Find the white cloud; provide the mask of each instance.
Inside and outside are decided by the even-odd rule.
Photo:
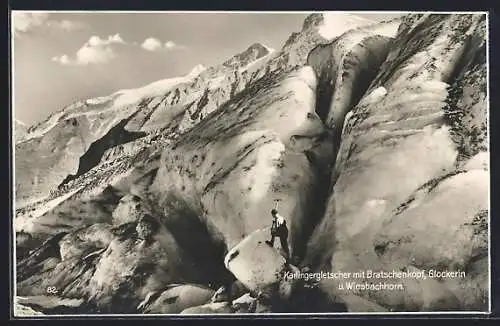
[[[141,46],[144,49],[148,51],[156,51],[162,48],[162,44],[161,43],[158,39],[152,37],[148,37],[150,38],[145,39]]]
[[[77,64],[81,65],[96,64],[105,63],[110,61],[116,57],[116,54],[112,48],[105,46],[95,46],[85,45],[77,51],[76,56],[76,60]]]
[[[108,62],[117,57],[117,53],[115,51],[115,45],[120,44],[130,44],[123,40],[119,33],[103,38],[95,35],[91,36],[88,40],[75,54],[74,58],[70,58],[67,54],[52,57],[52,61],[64,65],[81,65],[100,64]],[[153,37],[147,37],[140,46],[147,51],[158,51],[163,50],[165,51],[184,48],[170,40],[164,43]],[[135,41],[132,45],[138,45]]]
[[[14,33],[17,34],[20,32],[26,32],[33,28],[43,25],[48,19],[48,13],[40,12],[28,12],[12,11],[12,28]]]
[[[162,42],[156,38],[152,37],[147,37],[141,45],[142,48],[148,51],[170,50],[179,49],[184,48],[172,41],[166,41],[166,42],[162,44]]]
[[[87,43],[91,46],[95,47],[100,46],[106,46],[114,43],[118,43],[125,44],[125,42],[118,33],[117,34],[108,36],[108,38],[106,39],[102,39],[98,36],[92,36],[90,37],[88,42]]]
[[[167,41],[166,43],[165,41],[164,47],[167,49],[172,49],[176,47],[177,45],[172,41]]]
[[[77,21],[63,20],[59,21],[51,20],[50,20],[46,22],[48,26],[60,29],[66,31],[71,31],[84,29],[88,27],[87,25],[82,22]]]
[[[117,55],[112,46],[114,44],[127,44],[118,33],[114,35],[111,35],[104,39],[98,36],[91,36],[87,42],[76,52],[75,59],[71,59],[65,54],[53,57],[51,61],[57,62],[63,65],[81,65],[100,64],[108,62],[114,59]]]
[[[164,43],[164,49],[169,50],[178,50],[185,49],[185,47],[174,42],[169,40]]]
[[[65,55],[57,56],[52,57],[52,61],[57,62],[63,65],[69,65],[71,63],[69,58],[68,56],[64,54]]]
[[[57,20],[49,19],[49,14],[45,12],[34,12],[16,11],[12,11],[12,29],[15,36],[19,37],[21,33],[29,32],[31,30],[38,27],[47,27],[54,28],[66,31],[72,31],[86,28],[88,27],[85,23],[77,21],[63,20],[59,21]]]

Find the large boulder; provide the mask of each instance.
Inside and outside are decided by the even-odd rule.
[[[231,273],[250,290],[272,300],[280,300],[285,301],[290,299],[294,286],[300,281],[295,278],[286,276],[298,271],[296,267],[286,264],[285,259],[277,250],[265,243],[269,236],[269,230],[264,229],[255,231],[240,242],[239,244],[229,251],[224,260],[226,266]]]
[[[178,282],[189,279],[189,274],[184,267],[189,266],[190,262],[184,260],[182,252],[172,235],[164,228],[159,227],[158,221],[147,234],[147,238],[141,237],[141,232],[137,232],[141,222],[135,224],[123,224],[124,234],[114,239],[103,253],[97,263],[87,291],[91,300],[98,302],[101,309],[111,311],[115,310],[132,311],[148,293],[159,290],[169,283]]]
[[[110,225],[99,223],[88,227],[77,230],[64,236],[59,242],[59,248],[61,260],[66,260],[75,257],[82,258],[94,251],[107,248],[114,236]]]
[[[232,303],[231,303],[235,313],[251,313],[255,312],[257,305],[257,298],[253,297],[252,297],[250,293],[247,293],[232,301]]]
[[[121,198],[117,206],[114,210],[112,214],[113,219],[113,223],[117,225],[125,223],[137,221],[145,215],[150,213],[146,206],[142,201],[140,197],[135,195],[129,194]]]
[[[27,258],[20,262],[17,286],[18,294],[25,296],[45,295],[48,287],[56,289],[61,296],[72,298],[83,298],[87,301],[93,302],[99,311],[136,312],[136,308],[148,293],[159,291],[169,284],[175,282],[190,281],[202,278],[203,271],[191,268],[195,263],[185,256],[168,230],[150,215],[136,222],[128,223],[112,228],[106,225],[95,225],[70,233],[62,233],[49,239],[39,248],[31,253]]]

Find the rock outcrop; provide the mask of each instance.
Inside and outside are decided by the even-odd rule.
[[[155,220],[147,215],[136,222],[126,223],[114,228],[97,224],[73,233],[61,233],[50,239],[19,264],[18,283],[18,293],[23,296],[44,295],[48,287],[54,287],[62,295],[69,298],[82,298],[96,304],[96,310],[103,312],[109,311],[136,312],[135,308],[145,298],[148,293],[161,290],[166,284],[190,281],[207,282],[205,271],[192,268],[194,263],[178,246],[171,234]]]

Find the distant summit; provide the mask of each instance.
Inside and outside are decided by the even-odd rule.
[[[224,66],[233,68],[237,68],[245,66],[252,62],[265,56],[269,54],[275,50],[259,43],[254,43],[244,51],[235,55],[230,59],[223,63]]]

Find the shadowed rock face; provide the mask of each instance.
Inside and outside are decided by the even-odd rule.
[[[385,60],[390,48],[391,38],[379,35],[370,30],[351,31],[328,45],[321,45],[311,51],[308,57],[308,65],[312,66],[321,80],[322,89],[318,89],[317,97],[323,101],[319,106],[323,111],[318,113],[330,128],[341,131],[345,115],[359,100],[366,90],[377,73],[380,66]],[[393,25],[394,34],[395,36],[397,25]]]
[[[40,198],[44,198],[62,182],[68,175],[77,173],[81,158],[90,148],[92,144],[103,137],[121,120],[130,116],[137,108],[125,108],[121,110],[109,110],[97,113],[95,111],[71,113],[79,107],[86,108],[85,104],[75,105],[77,108],[69,107],[65,110],[55,114],[45,122],[31,128],[23,141],[16,144],[16,206],[21,207]],[[109,145],[120,143],[116,142]]]
[[[161,81],[142,89],[120,91],[107,97],[78,102],[31,128],[16,148],[16,244],[18,248],[17,283],[19,295],[31,298],[46,295],[47,287],[57,287],[59,299],[28,299],[20,303],[45,313],[80,311],[99,312],[202,314],[206,313],[461,310],[485,309],[487,296],[488,156],[486,113],[485,21],[478,15],[408,15],[405,19],[374,25],[359,21],[360,29],[334,31],[324,16],[313,13],[277,52],[257,43],[218,66],[197,69],[189,75],[172,80]],[[298,272],[380,270],[464,270],[467,277],[451,279],[403,280],[405,291],[341,292],[335,280],[304,282],[284,279],[283,270]],[[286,267],[278,244],[275,250],[266,245],[274,200],[280,198],[279,211],[287,220],[293,265]],[[78,307],[66,308],[59,300],[80,300]],[[34,152],[39,159],[29,162],[23,159]],[[358,19],[347,19],[348,27],[357,24]],[[76,176],[56,188],[70,174]]]
[[[68,182],[84,174],[93,168],[98,165],[106,151],[111,148],[117,146],[127,143],[139,138],[146,136],[146,132],[130,132],[123,129],[130,119],[124,119],[111,129],[101,138],[91,144],[86,152],[80,157],[77,173],[69,175],[63,180],[59,186],[60,187],[64,185]]]

